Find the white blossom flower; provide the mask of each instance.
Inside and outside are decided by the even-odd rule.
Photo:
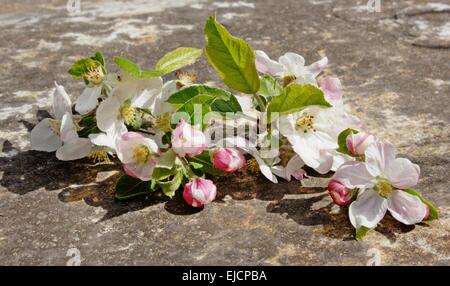
[[[138,109],[144,107],[147,102],[161,93],[162,85],[162,78],[141,79],[131,78],[129,79],[125,79],[113,89],[111,96],[102,101],[96,112],[97,124],[99,129],[106,132],[116,125],[120,125],[124,126],[134,124],[139,118],[139,113]]]
[[[356,200],[349,206],[349,215],[351,223],[355,228],[359,228],[363,226],[369,228],[374,228],[383,217],[388,209],[394,218],[403,223],[409,225],[421,222],[427,214],[427,207],[419,198],[403,190],[415,186],[418,182],[420,171],[419,166],[404,158],[396,158],[396,153],[393,145],[387,142],[376,141],[365,150],[365,162],[353,161],[344,163],[336,172],[333,179],[351,190],[356,188],[361,190]]]
[[[286,83],[294,82],[298,84],[312,84],[317,86],[316,78],[328,63],[327,56],[318,61],[308,66],[305,66],[305,61],[302,56],[294,53],[287,53],[280,57],[279,56],[278,62],[271,59],[268,56],[265,52],[258,50],[255,52],[256,56],[256,67],[259,72],[282,78]]]

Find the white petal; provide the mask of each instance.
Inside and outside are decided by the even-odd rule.
[[[91,111],[96,108],[98,101],[98,99],[101,95],[102,86],[96,86],[94,87],[86,87],[79,98],[78,98],[76,102],[75,109],[78,113],[83,114],[89,113]]]
[[[102,133],[98,133],[96,134],[90,134],[89,137],[90,141],[91,139],[92,144],[99,146],[103,146],[108,147],[114,150],[115,150],[115,142],[109,137],[106,134]]]
[[[121,106],[121,101],[119,97],[110,96],[103,101],[99,106],[96,112],[97,125],[99,129],[105,132],[114,126],[114,124],[118,123],[119,119],[119,114]]]
[[[378,223],[384,216],[387,210],[387,200],[378,195],[377,193],[372,190],[366,190],[359,194],[357,199],[350,205],[349,210],[349,217],[352,224],[355,228],[359,228],[362,226],[369,228],[374,228]]]
[[[271,172],[277,176],[283,178],[283,179],[287,179],[286,175],[286,171],[284,167],[279,165],[271,167]]]
[[[71,106],[72,104],[69,96],[62,85],[58,85],[55,81],[55,86],[56,86],[55,90],[53,92],[53,113],[55,117],[55,118],[60,120],[66,112],[70,112],[71,114]]]
[[[345,163],[338,168],[333,178],[341,183],[348,188],[352,189],[359,188],[363,189],[372,187],[374,185],[375,179],[368,171],[364,162],[351,161]]]
[[[160,94],[153,98],[154,100],[150,99],[143,107],[145,108],[149,108],[154,116],[159,116],[169,112],[173,112],[177,109],[174,106],[167,102],[167,100],[171,95],[177,91],[177,81],[173,80],[172,81],[166,82],[163,86],[162,91]]]
[[[275,61],[270,59],[266,53],[258,49],[255,53],[256,57],[256,61],[255,62],[257,70],[262,73],[267,74],[274,76],[279,76],[282,74],[283,70],[283,66],[279,63]]]
[[[77,139],[64,143],[64,145],[56,151],[56,156],[59,160],[63,161],[67,161],[80,159],[85,157],[89,155],[91,151],[92,147],[91,141],[87,138],[77,138]]]
[[[293,53],[288,52],[279,58],[279,63],[283,65],[285,70],[288,74],[292,74],[296,76],[305,74],[305,69],[306,71],[305,65],[304,67],[305,62],[304,58],[300,55]]]
[[[137,107],[144,107],[149,101],[151,102],[161,93],[163,84],[162,80],[159,76],[158,78],[153,78],[142,80],[137,81],[136,91],[131,101],[132,106]]]
[[[415,224],[421,222],[425,216],[427,211],[427,208],[418,197],[401,190],[395,190],[391,196],[388,200],[388,208],[392,216],[399,221],[407,225]]]
[[[64,142],[69,142],[69,141],[77,139],[79,137],[75,128],[75,126],[73,122],[73,118],[71,113],[67,112],[62,118],[61,123],[60,133],[61,139]]]
[[[270,166],[268,166],[265,162],[260,156],[256,154],[252,154],[253,156],[256,160],[259,165],[260,170],[263,175],[268,179],[274,183],[278,183],[278,181],[276,177],[272,172]]]
[[[394,146],[390,142],[384,141],[379,140],[368,146],[365,152],[365,160],[367,164],[367,168],[370,173],[375,177],[383,174],[390,161],[394,160],[396,154]]]
[[[329,153],[329,152],[325,150],[321,150],[320,153],[320,165],[316,168],[315,169],[318,173],[323,174],[324,174],[328,173],[331,169],[333,165],[333,155]]]
[[[328,59],[327,57],[323,57],[322,59],[312,64],[307,67],[309,70],[314,76],[315,77],[323,71],[328,64]]]
[[[418,165],[414,164],[409,160],[404,158],[397,158],[389,163],[385,171],[386,176],[391,182],[393,186],[400,189],[404,189],[408,188],[413,187],[418,183],[420,172],[420,168]]]
[[[290,181],[293,174],[300,169],[304,167],[305,164],[304,163],[302,159],[298,155],[294,155],[288,162],[285,169],[286,173],[286,180]]]
[[[295,135],[293,136],[289,136],[287,137],[289,141],[292,145],[295,152],[299,155],[306,165],[314,169],[320,166],[321,163],[320,150],[314,143],[313,140],[307,140],[310,138],[306,138],[301,135]]]
[[[53,152],[57,150],[62,144],[62,142],[59,135],[55,133],[54,129],[52,127],[51,123],[52,119],[46,118],[40,122],[35,126],[31,132],[31,146],[32,150],[49,152]]]

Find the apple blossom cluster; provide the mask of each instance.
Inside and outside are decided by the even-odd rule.
[[[329,62],[326,57],[307,66],[303,57],[294,53],[287,53],[274,60],[262,51],[255,51],[243,40],[232,36],[213,16],[205,22],[205,49],[181,47],[164,55],[151,70],[143,70],[137,63],[119,56],[113,60],[120,69],[116,74],[107,70],[103,54],[97,51],[94,56],[76,61],[68,71],[71,76],[84,82],[85,88],[72,105],[71,98],[63,87],[57,83],[52,93],[53,103],[52,117],[40,121],[31,132],[32,150],[55,152],[59,160],[67,161],[85,158],[96,164],[120,162],[125,174],[117,181],[115,197],[120,200],[161,192],[171,199],[179,189],[187,205],[198,208],[214,201],[218,189],[212,179],[229,173],[260,174],[276,184],[280,179],[301,181],[311,173],[327,174],[334,172],[328,183],[328,191],[334,203],[346,209],[351,223],[356,228],[356,238],[360,239],[371,229],[375,228],[387,211],[400,222],[408,225],[427,222],[438,218],[438,211],[413,188],[419,182],[420,167],[405,158],[397,158],[395,148],[388,142],[362,130],[360,120],[348,113],[343,98],[341,84],[338,78],[320,75]],[[229,89],[198,83],[196,73],[181,69],[194,63],[203,54]],[[175,73],[175,79],[165,80],[166,75]]]

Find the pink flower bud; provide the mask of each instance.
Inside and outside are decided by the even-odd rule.
[[[212,181],[207,179],[199,178],[194,178],[191,182],[187,183],[184,187],[183,197],[187,204],[196,207],[201,207],[205,204],[207,204],[211,202],[215,199],[216,195],[216,187]]]
[[[428,219],[430,212],[429,207],[426,205],[425,204],[426,210],[426,211],[425,215],[422,220],[422,221],[426,221]]]
[[[354,134],[352,133],[347,136],[346,141],[347,148],[351,155],[363,155],[367,147],[375,141],[375,136],[365,132],[359,132],[361,133]]]
[[[328,184],[328,191],[333,200],[337,205],[341,206],[345,206],[349,204],[352,196],[352,192],[339,182],[335,180],[331,179]]]
[[[206,142],[205,135],[200,131],[195,129],[189,124],[184,121],[180,121],[175,129],[172,134],[171,142],[173,151],[182,157],[187,156],[196,156],[202,153],[206,146]]]
[[[211,156],[215,168],[229,173],[234,172],[244,167],[246,161],[243,155],[239,149],[233,148],[221,148],[212,152]]]

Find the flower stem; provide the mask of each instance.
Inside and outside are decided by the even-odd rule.
[[[265,112],[265,104],[261,97],[255,94],[254,95],[254,96],[257,102],[261,112]]]

